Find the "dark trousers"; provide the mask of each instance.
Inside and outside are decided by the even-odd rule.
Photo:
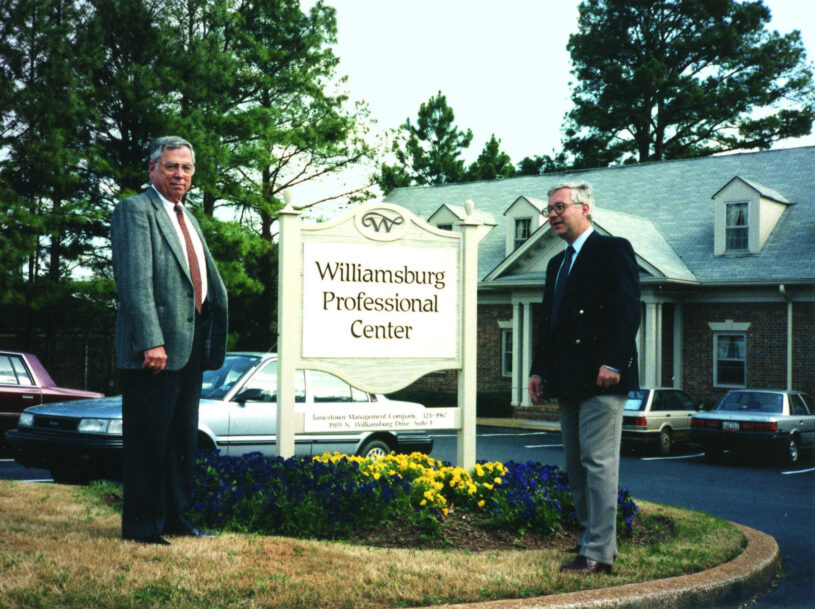
[[[190,505],[195,476],[198,424],[198,411],[202,382],[202,325],[200,316],[196,315],[194,342],[190,359],[184,367],[176,371],[165,371],[155,374],[147,370],[121,370],[124,458],[122,537],[126,539],[140,539],[166,532],[179,532],[190,525],[182,514]]]

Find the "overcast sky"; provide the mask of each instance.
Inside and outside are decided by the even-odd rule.
[[[474,140],[464,155],[467,162],[473,161],[493,133],[502,141],[501,147],[516,165],[523,157],[559,152],[562,118],[570,106],[570,62],[566,47],[569,34],[577,30],[578,0],[324,0],[337,10],[338,42],[334,52],[340,58],[339,73],[348,76],[347,88],[353,100],[366,100],[380,130],[396,128],[408,118],[415,122],[419,106],[440,91],[445,94],[460,128],[473,130]],[[765,0],[773,15],[771,27],[783,33],[800,28],[811,62],[815,49],[815,3],[810,0]],[[815,136],[810,136],[791,145],[814,145]],[[301,0],[303,8],[313,5],[313,0]]]

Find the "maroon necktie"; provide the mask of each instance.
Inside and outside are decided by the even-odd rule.
[[[175,204],[174,209],[175,210],[184,239],[187,253],[189,268],[195,295],[195,306],[196,310],[200,315],[202,307],[202,284],[199,264],[186,223],[184,215],[183,208],[180,204]]]

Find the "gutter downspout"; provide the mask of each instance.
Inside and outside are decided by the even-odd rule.
[[[779,284],[779,291],[787,303],[787,386],[787,390],[792,390],[793,372],[793,304],[791,299],[787,292],[784,284]]]

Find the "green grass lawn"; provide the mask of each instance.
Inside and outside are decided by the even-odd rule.
[[[570,559],[556,543],[550,548],[469,551],[450,546],[443,549],[401,549],[250,534],[227,533],[211,539],[171,538],[171,547],[144,546],[120,540],[120,515],[104,498],[104,487],[93,488],[0,481],[0,609],[23,609],[64,607],[105,609],[167,607],[176,609],[281,608],[403,607],[539,596],[651,580],[696,572],[727,562],[742,552],[746,540],[733,525],[705,514],[638,501],[640,525],[651,533],[622,542],[613,575],[588,577],[561,574],[559,566]]]

